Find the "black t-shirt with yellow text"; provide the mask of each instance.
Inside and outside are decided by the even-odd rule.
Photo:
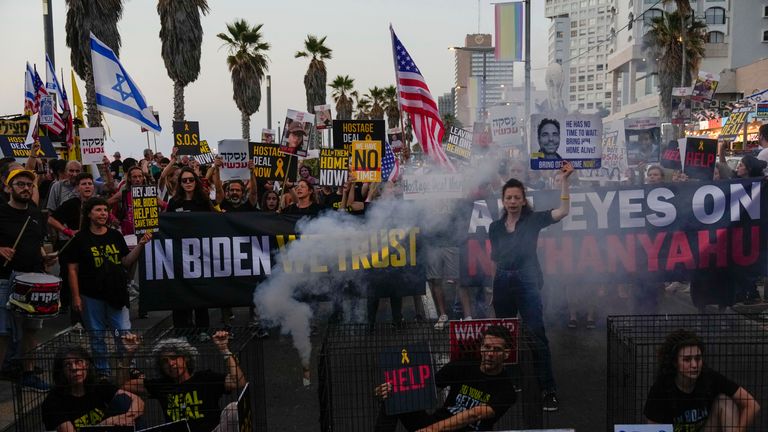
[[[109,228],[105,234],[99,235],[92,233],[89,228],[78,232],[69,246],[65,250],[61,259],[65,263],[79,263],[78,276],[80,294],[100,300],[106,300],[105,291],[108,287],[102,286],[105,259],[116,265],[121,265],[122,258],[130,252],[123,236],[117,231]]]
[[[219,422],[221,411],[219,404],[220,397],[226,393],[225,386],[225,375],[208,370],[203,370],[193,374],[191,378],[182,383],[175,383],[167,378],[149,379],[145,380],[144,385],[150,396],[159,401],[166,421],[170,422],[187,419],[191,432],[209,432],[217,426]]]

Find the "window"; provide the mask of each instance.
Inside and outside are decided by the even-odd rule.
[[[768,30],[763,30],[762,33],[762,42],[768,42]]]
[[[603,90],[603,84],[601,83],[596,83],[595,85],[595,89],[598,90]]]
[[[570,95],[569,100],[572,102],[576,101],[576,96],[574,95]]]
[[[604,97],[606,99],[610,99],[612,94],[610,93],[612,92],[605,92]]]
[[[594,107],[594,103],[590,102],[586,104],[587,109],[593,109]]]
[[[584,84],[580,84],[578,87],[578,91],[584,92],[585,88]]]
[[[707,43],[718,43],[716,44],[724,43],[724,36],[725,36],[723,32],[716,31],[712,31],[707,33]]]
[[[705,11],[705,20],[706,24],[725,24],[725,9],[718,7],[711,7]]]
[[[597,66],[596,64],[597,71],[602,71],[604,69],[604,65],[602,64],[598,64]]]
[[[628,20],[627,29],[630,30],[633,28],[634,20],[634,14],[630,12],[628,16]]]

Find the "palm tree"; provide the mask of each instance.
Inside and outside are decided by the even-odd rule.
[[[705,36],[706,24],[694,19],[683,27],[683,21],[679,12],[675,11],[671,13],[663,12],[662,16],[656,17],[651,20],[651,27],[645,36],[644,46],[656,61],[659,77],[659,90],[661,99],[662,117],[669,120],[671,110],[671,96],[672,88],[676,86],[691,86],[691,76],[697,71],[705,52]],[[687,73],[682,83],[680,74],[684,60]],[[685,42],[685,56],[683,50],[682,40],[684,36]]]
[[[201,48],[203,33],[200,17],[200,13],[206,14],[210,11],[206,0],[158,0],[157,10],[161,21],[160,39],[162,44],[161,52],[169,77],[174,81],[174,121],[181,121],[185,120],[184,105],[184,88],[199,77],[200,70]]]
[[[233,88],[233,98],[241,114],[242,136],[245,140],[250,140],[250,116],[259,109],[261,98],[261,82],[268,70],[268,58],[265,52],[270,49],[270,44],[263,41],[261,31],[262,23],[251,27],[243,18],[227,25],[228,34],[222,33],[217,34],[217,37],[225,42],[229,52],[227,59],[227,64],[231,73]]]
[[[355,99],[355,103],[357,110],[355,118],[359,120],[365,120],[370,119],[371,100],[365,95],[361,97],[356,91],[352,93],[352,97]]]
[[[463,126],[453,113],[447,113],[442,116],[442,119],[446,132],[449,131],[452,126],[455,127],[462,128]],[[444,139],[448,140],[447,139],[448,133],[444,134]]]
[[[389,128],[399,127],[400,117],[400,112],[397,95],[397,88],[393,85],[384,88],[384,95],[383,106],[388,120]]]
[[[384,97],[384,88],[380,88],[376,86],[372,87],[374,88],[369,89],[367,97],[368,96],[372,104],[369,113],[370,118],[376,120],[383,120],[384,116],[384,109],[382,105]]]
[[[307,39],[304,42],[305,51],[296,51],[295,58],[306,57],[311,57],[310,63],[304,78],[304,83],[306,92],[307,106],[308,113],[314,113],[314,106],[318,105],[322,105],[326,103],[326,91],[327,73],[324,60],[332,58],[332,50],[324,45],[325,44],[326,36],[319,38],[313,35],[307,35]]]
[[[351,95],[347,93],[352,91],[354,84],[354,80],[347,75],[344,76],[338,75],[329,86],[333,89],[332,96],[333,99],[336,104],[337,118],[341,120],[348,120],[352,118],[353,104]]]
[[[65,26],[66,34],[66,44],[71,50],[71,64],[78,76],[85,81],[86,91],[86,111],[88,126],[93,127],[101,126],[101,117],[96,104],[96,95],[92,69],[90,43],[90,33],[92,33],[119,56],[119,50],[121,46],[121,40],[117,25],[122,16],[123,10],[123,0],[65,0],[68,7]]]

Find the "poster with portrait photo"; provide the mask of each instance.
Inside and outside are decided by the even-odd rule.
[[[701,71],[699,71],[697,78],[693,87],[693,91],[691,96],[693,100],[702,101],[714,99],[713,98],[719,83],[720,75]]]
[[[288,109],[284,125],[285,125],[280,144],[280,151],[287,154],[299,155],[303,157],[307,155],[307,151],[309,144],[309,133],[314,124],[314,115],[309,113]]]
[[[677,125],[685,124],[691,121],[692,113],[692,101],[690,97],[684,96],[671,96],[671,123]]]
[[[625,139],[625,144],[627,152],[627,162],[629,166],[635,166],[643,164],[655,163],[659,162],[661,128],[659,118],[655,117],[649,118],[639,118],[625,119],[624,123]]]
[[[277,133],[274,129],[271,129],[263,128],[261,134],[261,142],[267,144],[274,144],[275,142],[276,137]]]
[[[404,145],[403,142],[403,134],[401,128],[397,127],[398,128],[391,128],[387,130],[387,138],[394,153],[399,153],[402,149]]]
[[[321,130],[327,129],[332,127],[332,119],[331,104],[326,104],[324,105],[317,105],[314,107],[315,113],[315,123],[316,129]]]
[[[529,145],[531,170],[547,170],[560,169],[565,161],[569,161],[575,169],[593,169],[601,167],[603,129],[602,120],[599,115],[575,114],[558,115],[546,114],[532,114],[530,120],[530,134]]]

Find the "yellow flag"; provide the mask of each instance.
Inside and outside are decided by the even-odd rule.
[[[74,116],[75,119],[79,120],[81,125],[85,124],[83,115],[84,109],[83,104],[77,84],[74,72],[71,70],[72,92],[73,112],[69,114]],[[79,134],[77,128],[75,128],[74,144],[67,150],[67,160],[80,160],[80,149]]]

